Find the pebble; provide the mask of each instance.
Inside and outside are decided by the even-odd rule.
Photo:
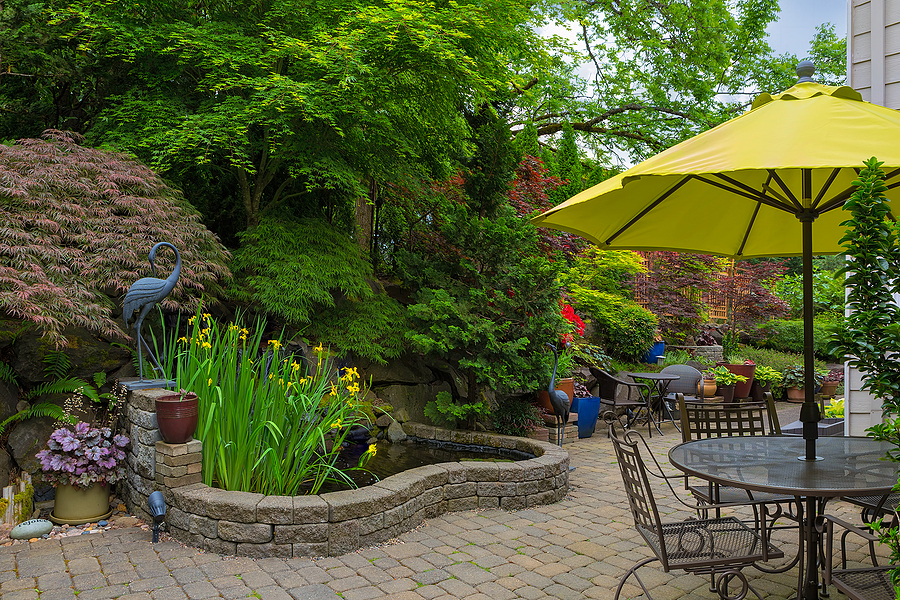
[[[104,527],[108,525],[108,521],[104,520],[102,520],[98,522],[98,526]]]

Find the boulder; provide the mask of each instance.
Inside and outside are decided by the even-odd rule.
[[[394,443],[405,441],[408,437],[403,428],[400,424],[396,422],[392,422],[387,429],[386,435],[389,442]]]
[[[54,525],[51,521],[43,519],[31,519],[23,522],[15,526],[8,536],[13,539],[25,540],[33,538],[37,538],[52,531]]]
[[[0,489],[9,485],[11,469],[13,465],[12,459],[6,451],[0,448]]]
[[[48,417],[26,419],[16,424],[9,436],[7,444],[12,451],[13,459],[23,471],[30,473],[37,473],[41,471],[40,462],[34,455],[44,448],[51,434],[56,428],[55,421]]]
[[[394,421],[390,416],[386,414],[381,414],[383,415],[378,416],[376,420],[376,426],[380,428],[386,428]]]
[[[430,384],[412,385],[393,385],[377,390],[379,397],[394,407],[393,416],[399,420],[402,415],[399,411],[406,408],[409,420],[426,423],[430,422],[424,414],[424,408],[428,402],[433,401],[438,393],[442,391],[452,393],[451,387],[449,383],[441,381]]]
[[[365,375],[360,379],[367,380],[371,377],[373,387],[400,384],[408,385],[429,384],[435,380],[434,375],[418,354],[406,354],[398,358],[390,360],[387,364],[383,365],[362,359],[358,364],[360,372]]]
[[[453,396],[466,400],[469,394],[467,378],[446,360],[435,357],[425,357],[425,364],[433,371],[439,374],[440,379],[447,381],[451,384]]]
[[[19,400],[18,388],[12,384],[0,381],[0,422],[16,413]]]
[[[129,349],[115,346],[108,342],[101,340],[84,328],[70,327],[63,330],[69,345],[60,350],[71,360],[73,367],[72,376],[91,381],[95,372],[112,373],[131,361],[131,353]],[[28,331],[19,338],[14,346],[15,356],[11,365],[18,376],[20,385],[27,388],[45,381],[43,358],[50,352],[56,349],[53,343],[41,338],[38,331]]]

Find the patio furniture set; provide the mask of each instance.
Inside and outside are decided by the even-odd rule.
[[[766,394],[763,403],[710,403],[697,398],[686,399],[682,392],[672,393],[681,423],[682,443],[669,450],[669,463],[681,472],[675,476],[665,474],[653,454],[647,453],[655,464],[655,471],[646,467],[639,445],[647,445],[640,433],[630,429],[640,415],[646,419],[650,437],[654,428],[661,434],[654,413],[674,423],[673,407],[666,396],[668,384],[679,381],[678,375],[650,378],[643,374],[629,374],[649,382],[628,382],[593,368],[592,372],[601,384],[601,397],[609,410],[605,416],[636,528],[655,556],[638,562],[621,578],[615,599],[632,575],[649,599],[650,595],[636,571],[657,560],[665,571],[676,569],[710,576],[710,589],[723,598],[742,598],[751,591],[761,598],[741,571],[750,565],[766,573],[782,573],[800,564],[795,598],[806,600],[827,597],[827,585],[832,585],[854,600],[895,600],[889,572],[892,566],[878,565],[874,551],[875,538],[870,531],[824,513],[827,502],[838,497],[861,507],[863,521],[894,515],[900,495],[891,492],[898,479],[896,464],[883,459],[891,445],[868,437],[826,437],[818,440],[816,461],[806,459],[807,439],[783,435],[771,393]],[[663,522],[657,509],[649,476],[661,477],[677,499],[698,515],[682,522]],[[860,536],[868,543],[873,567],[862,569],[847,569],[845,540],[850,533]],[[797,528],[798,553],[789,560],[775,565],[772,560],[784,558],[784,553],[770,541],[775,528]],[[841,527],[841,569],[833,568],[834,525]],[[753,519],[745,522],[733,516],[722,516],[723,509],[752,507]],[[684,486],[693,496],[694,504],[679,499],[670,480],[684,478]],[[616,432],[624,425],[616,416],[615,409],[624,409],[626,434]],[[620,385],[628,389],[621,399],[615,400]],[[728,588],[737,583],[740,587],[736,593]]]

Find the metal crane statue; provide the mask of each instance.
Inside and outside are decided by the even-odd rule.
[[[553,350],[555,360],[554,363],[553,371],[548,389],[550,403],[556,417],[557,423],[557,438],[560,446],[562,446],[565,432],[565,428],[569,418],[571,401],[568,396],[568,394],[563,391],[555,389],[555,380],[558,364],[558,353],[555,345],[550,343],[545,344]]]
[[[174,289],[180,274],[181,266],[181,257],[175,246],[167,242],[161,242],[154,245],[149,254],[149,260],[153,277],[145,277],[138,280],[131,286],[125,296],[123,307],[123,316],[127,326],[135,311],[139,311],[134,323],[137,341],[140,381],[126,386],[132,389],[154,386],[164,382],[157,380],[144,380],[142,346],[146,346],[149,355],[157,369],[162,373],[163,371],[159,364],[150,347],[142,337],[141,332],[142,323],[147,314]],[[173,270],[166,279],[160,279],[156,277],[155,260],[157,252],[162,247],[172,248],[176,256],[176,263]]]

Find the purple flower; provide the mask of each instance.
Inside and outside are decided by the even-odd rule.
[[[130,441],[129,438],[123,435],[116,435],[114,438],[114,444],[120,447],[124,447],[128,445]]]
[[[116,435],[109,427],[97,428],[91,427],[88,423],[78,422],[73,431],[67,427],[59,428],[52,433],[47,443],[48,449],[40,451],[36,455],[48,479],[62,483],[80,486],[88,486],[95,482],[113,483],[124,476],[124,468],[120,463],[126,456],[122,448],[128,445],[129,439],[123,435]]]

